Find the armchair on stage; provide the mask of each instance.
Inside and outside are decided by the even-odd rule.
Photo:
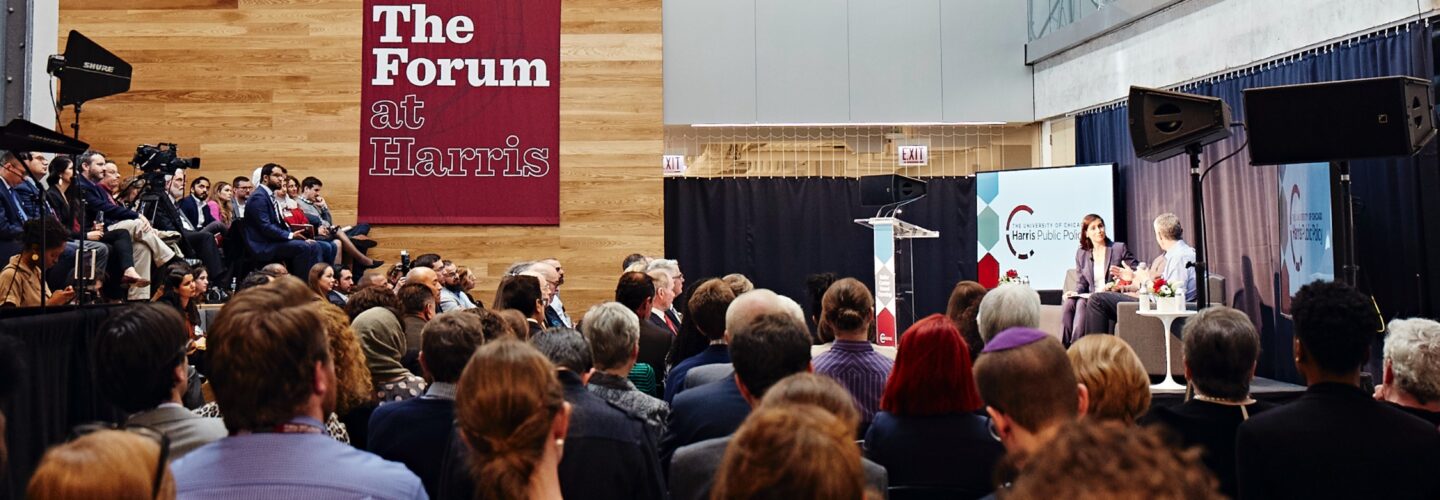
[[[903,269],[906,273],[910,273],[909,261],[913,254],[907,250],[902,253],[896,251],[895,240],[926,239],[939,238],[939,232],[923,228],[906,222],[894,217],[874,217],[866,219],[855,219],[855,223],[872,229],[873,237],[875,273],[875,304],[877,344],[883,346],[894,346],[898,344],[897,317],[897,296],[914,290],[898,291],[900,285],[896,278],[898,269]],[[907,264],[897,264],[897,255],[902,255],[900,260]],[[907,279],[903,281],[913,287],[913,280]]]

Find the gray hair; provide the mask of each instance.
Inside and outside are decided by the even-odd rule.
[[[734,331],[747,325],[763,314],[775,312],[788,314],[793,317],[803,325],[805,322],[803,310],[798,303],[788,297],[777,294],[767,289],[755,289],[738,296],[727,308],[725,318],[725,325],[727,332]]]
[[[516,276],[530,269],[533,263],[530,261],[523,261],[512,264],[503,275],[507,276]]]
[[[593,367],[593,359],[590,347],[581,333],[571,328],[561,327],[555,327],[538,333],[529,340],[531,344],[557,366],[581,375],[588,373]]]
[[[1038,293],[1027,285],[1008,282],[986,293],[980,304],[977,315],[978,331],[987,343],[998,333],[1008,328],[1015,327],[1037,328],[1040,320],[1040,299]]]
[[[1183,229],[1179,220],[1175,214],[1167,212],[1156,217],[1153,223],[1155,229],[1159,236],[1166,239],[1174,241],[1180,241],[1183,237]]]
[[[1395,385],[1424,405],[1440,399],[1440,323],[1429,319],[1412,318],[1392,320],[1388,325],[1388,334],[1384,340],[1383,355],[1393,371]]]
[[[646,269],[647,271],[664,270],[672,275],[679,274],[679,264],[677,260],[660,258],[650,261]]]
[[[1197,391],[1208,396],[1232,399],[1242,399],[1249,395],[1251,381],[1260,350],[1260,339],[1250,318],[1237,309],[1221,306],[1213,306],[1204,309],[1185,323],[1182,333],[1184,363],[1190,369],[1191,380]]]
[[[581,328],[585,338],[589,341],[595,365],[601,370],[622,367],[627,364],[638,343],[639,335],[639,319],[634,312],[617,302],[606,302],[594,306],[585,314],[581,323]]]
[[[651,277],[657,290],[669,290],[673,285],[672,274],[666,270],[660,269],[654,269],[645,274]]]

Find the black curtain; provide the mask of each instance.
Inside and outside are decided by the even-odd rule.
[[[798,301],[808,310],[804,280],[808,275],[825,272],[859,279],[875,289],[871,230],[856,224],[852,220],[874,216],[877,207],[860,207],[858,179],[807,177],[803,178],[670,178],[665,181],[665,256],[678,259],[687,276],[687,286],[698,285],[703,278],[742,272],[760,288],[767,288]],[[911,321],[909,304],[913,304],[915,318],[943,312],[951,289],[958,281],[976,279],[975,183],[972,177],[927,177],[927,196],[903,208],[899,219],[940,232],[940,238],[911,240],[911,245],[897,244],[897,250],[912,248],[914,295],[908,303],[902,299],[899,317],[902,331]]]
[[[1279,249],[1278,179],[1276,167],[1250,167],[1248,151],[1242,150],[1216,167],[1204,181],[1208,253],[1211,272],[1227,277],[1230,304],[1249,314],[1261,332],[1263,347],[1259,375],[1299,382],[1292,360],[1290,322],[1277,312]],[[1438,311],[1425,289],[1436,275],[1427,276],[1426,255],[1438,251],[1424,242],[1436,240],[1436,220],[1423,221],[1422,195],[1435,192],[1436,146],[1432,143],[1418,157],[1352,162],[1359,287],[1374,296],[1386,318],[1434,314]],[[1224,78],[1182,87],[1179,91],[1221,97],[1232,107],[1235,121],[1244,121],[1242,90],[1248,88],[1396,75],[1432,78],[1431,28],[1418,23],[1390,31]],[[1158,213],[1174,212],[1189,230],[1192,219],[1187,159],[1183,155],[1160,163],[1143,162],[1135,156],[1128,131],[1128,109],[1123,105],[1077,116],[1077,163],[1116,163],[1124,188],[1124,212],[1129,231],[1120,235],[1139,255],[1149,259],[1159,252],[1149,223]],[[1235,127],[1231,138],[1205,147],[1204,166],[1241,147],[1246,133]]]

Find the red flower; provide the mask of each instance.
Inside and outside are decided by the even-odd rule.
[[[1158,293],[1167,283],[1163,278],[1156,278],[1153,282],[1152,286],[1154,291]]]
[[[1013,269],[1011,269],[1006,272],[1006,277],[1009,278],[1018,278],[1019,276],[1017,271]]]

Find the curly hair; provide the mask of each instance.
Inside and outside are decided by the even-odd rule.
[[[363,288],[354,292],[348,299],[345,309],[351,321],[361,313],[375,307],[384,307],[399,317],[400,303],[395,293],[386,287],[371,286]]]
[[[1116,422],[1082,420],[1065,424],[1042,452],[1023,457],[1011,457],[1007,461],[1022,458],[1024,463],[1007,498],[1061,498],[1081,500],[1097,499],[1172,499],[1207,500],[1224,498],[1218,491],[1218,482],[1202,463],[1199,448],[1179,450],[1166,443],[1157,428],[1136,428]]]
[[[1305,285],[1297,292],[1292,302],[1295,334],[1306,357],[1313,361],[1320,370],[1335,374],[1343,374],[1358,370],[1368,361],[1371,342],[1376,339],[1383,326],[1369,298],[1350,286],[1336,282],[1316,282]]]
[[[350,325],[350,319],[343,310],[333,304],[325,303],[319,306],[325,330],[328,338],[330,353],[335,367],[337,396],[335,414],[344,415],[353,409],[371,403],[373,396],[371,390],[373,386],[370,372],[357,335]]]
[[[1067,354],[1078,381],[1086,385],[1089,396],[1087,417],[1131,423],[1148,409],[1151,399],[1148,375],[1135,352],[1124,340],[1112,335],[1089,335],[1082,338],[1069,348]]]

